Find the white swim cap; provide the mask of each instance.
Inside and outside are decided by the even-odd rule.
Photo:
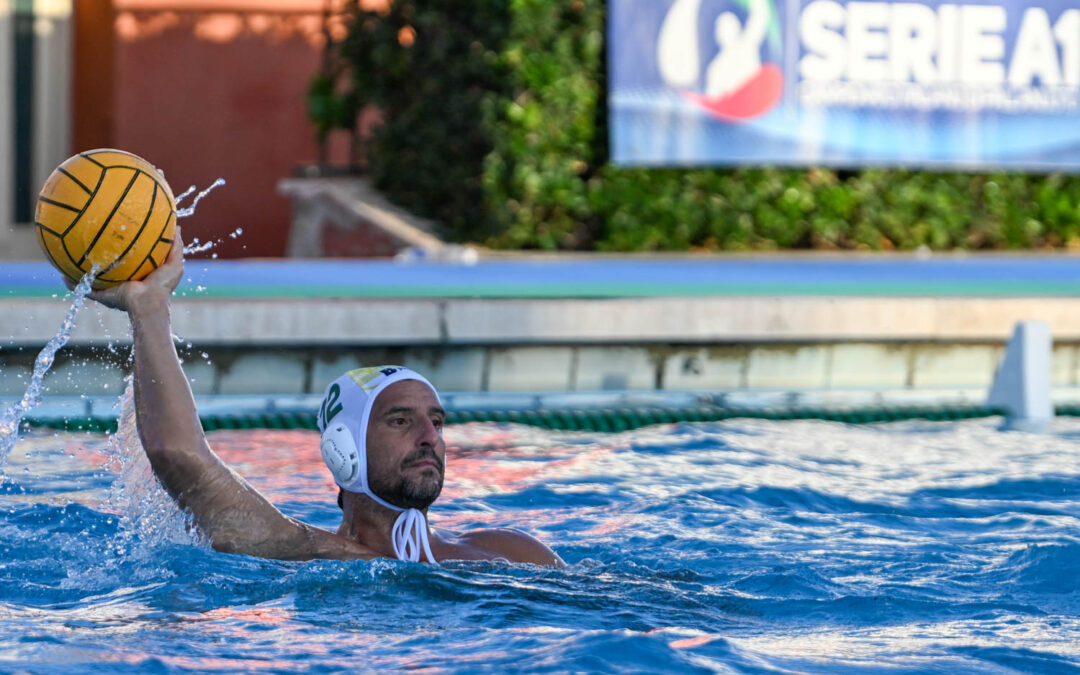
[[[366,494],[384,506],[400,512],[405,509],[391,504],[372,492],[368,482],[366,438],[371,410],[378,395],[390,385],[401,380],[417,380],[427,385],[438,399],[438,394],[428,380],[411,369],[399,366],[379,366],[352,370],[339,377],[328,386],[318,416],[318,423],[322,436],[321,449],[323,457],[337,484],[343,489]]]
[[[398,559],[418,561],[421,545],[431,562],[436,562],[429,548],[425,518],[417,509],[407,509],[391,504],[373,492],[368,481],[368,468],[366,438],[370,415],[375,400],[382,391],[395,382],[406,380],[415,380],[426,384],[439,400],[438,393],[428,380],[413,370],[400,366],[378,366],[351,370],[333,381],[327,388],[318,416],[318,426],[322,434],[320,446],[321,453],[338,486],[345,490],[363,493],[378,503],[394,511],[402,512],[392,534],[392,539]]]

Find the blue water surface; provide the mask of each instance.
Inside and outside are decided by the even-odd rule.
[[[563,570],[511,564],[449,562],[438,567],[393,561],[277,562],[214,552],[185,531],[183,517],[156,485],[129,433],[118,438],[36,432],[20,441],[6,463],[0,498],[0,672],[344,672],[420,670],[437,673],[512,672],[955,673],[1080,672],[1080,463],[1077,458],[1080,422],[1060,419],[1045,436],[997,431],[997,420],[856,426],[822,422],[735,421],[655,427],[619,434],[558,433],[505,425],[475,424],[448,428],[447,485],[431,516],[433,526],[454,529],[494,526],[521,527],[550,543],[570,565]],[[210,435],[216,450],[288,514],[330,529],[339,523],[333,488],[319,462],[314,432],[230,431]]]

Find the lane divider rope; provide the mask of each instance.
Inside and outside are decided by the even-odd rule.
[[[855,424],[879,423],[917,419],[932,421],[947,421],[1004,415],[1004,410],[982,406],[947,405],[943,406],[903,406],[841,409],[821,408],[738,408],[713,406],[694,408],[652,408],[516,410],[454,410],[447,413],[446,424],[461,424],[473,422],[488,422],[521,424],[554,430],[608,432],[619,432],[652,425],[691,422],[714,422],[738,418],[777,420],[804,420],[813,419]],[[274,412],[202,415],[200,419],[206,431],[249,429],[317,429],[315,412],[272,411]],[[116,417],[99,416],[83,417],[75,416],[66,418],[27,418],[24,422],[28,427],[73,431],[112,432],[116,430]],[[1056,414],[1063,416],[1080,416],[1080,405],[1057,406]]]

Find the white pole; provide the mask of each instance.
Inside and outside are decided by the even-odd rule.
[[[1037,320],[1025,320],[1017,323],[1012,337],[1007,346],[1005,356],[998,370],[988,395],[987,406],[1005,409],[1006,417],[1005,428],[1029,431],[1042,431],[1053,418],[1054,410],[1051,393],[1052,338],[1048,322]]]
[[[35,24],[35,88],[32,165],[33,186],[35,190],[41,186],[58,164],[71,155],[71,126],[73,46],[71,0],[34,0]]]
[[[14,113],[13,109],[14,89],[14,39],[12,15],[13,0],[0,0],[0,241],[6,241],[11,236],[14,217],[13,188],[14,176],[13,172],[14,156],[13,138],[14,132]]]

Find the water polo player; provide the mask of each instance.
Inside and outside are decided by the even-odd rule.
[[[330,384],[319,414],[322,453],[341,491],[343,520],[336,533],[311,526],[284,515],[215,454],[209,446],[174,345],[169,300],[183,273],[182,243],[178,232],[167,261],[142,281],[131,281],[89,295],[93,300],[128,313],[133,330],[135,405],[139,435],[154,473],[181,507],[187,510],[216,550],[277,559],[342,559],[383,557],[432,562],[443,560],[501,560],[560,566],[564,564],[557,554],[534,537],[513,529],[486,529],[455,533],[429,527],[426,510],[441,492],[446,451],[441,431],[445,414],[435,389],[421,375],[401,366],[350,371]]]

